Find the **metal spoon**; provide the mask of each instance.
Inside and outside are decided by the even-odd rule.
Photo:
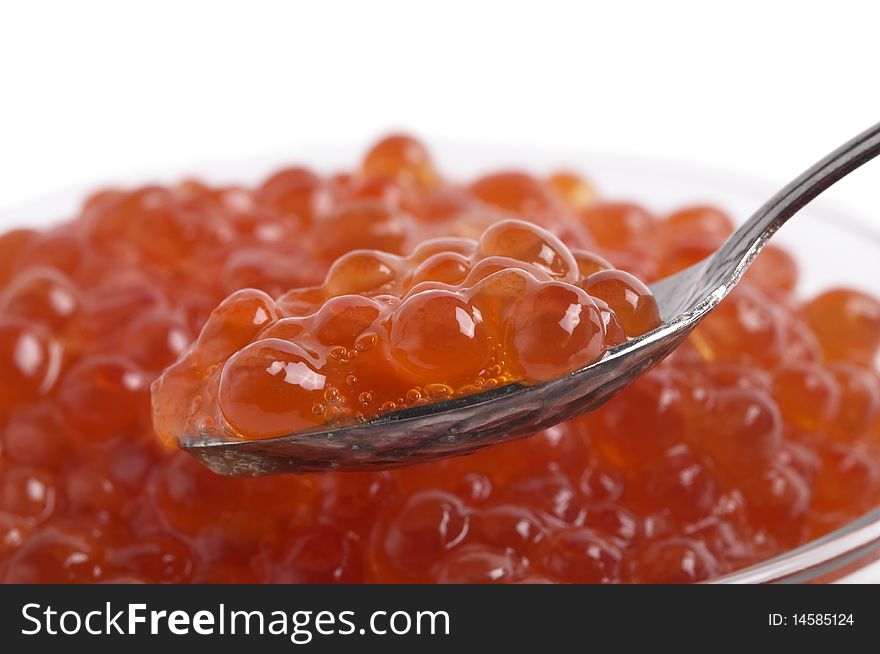
[[[246,441],[209,434],[181,438],[181,446],[215,472],[235,476],[259,476],[287,472],[386,469],[472,452],[487,446],[520,438],[597,408],[674,350],[738,282],[769,238],[792,216],[830,186],[880,153],[880,124],[875,125],[829,154],[776,193],[712,255],[695,265],[650,286],[659,304],[663,325],[606,353],[602,360],[560,378],[532,386],[513,384],[476,394],[390,413],[353,426],[296,433],[271,439]]]

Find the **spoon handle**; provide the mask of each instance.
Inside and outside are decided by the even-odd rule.
[[[703,314],[722,299],[738,282],[771,236],[789,219],[816,197],[839,180],[880,154],[880,122],[853,138],[824,157],[790,182],[769,199],[742,225],[730,236],[712,256],[692,267],[652,285],[652,289],[660,304],[663,320],[695,313]]]
[[[739,280],[750,262],[772,235],[790,218],[811,201],[839,180],[880,154],[880,122],[866,130],[828,154],[785,186],[759,208],[720,248],[715,257],[724,261],[737,261],[734,282]]]

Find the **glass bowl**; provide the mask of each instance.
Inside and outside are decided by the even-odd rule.
[[[660,213],[688,204],[706,203],[718,206],[741,222],[788,180],[775,184],[724,171],[671,161],[629,158],[570,151],[472,145],[441,144],[431,147],[440,169],[465,179],[491,169],[518,168],[544,173],[566,167],[581,172],[594,183],[602,197],[636,201]],[[880,222],[848,209],[839,208],[821,198],[804,209],[774,237],[774,242],[784,245],[796,258],[802,270],[798,292],[806,296],[836,285],[855,287],[880,297],[880,280],[875,263],[880,257]],[[764,583],[847,582],[880,583],[880,507],[823,537],[761,563],[715,579],[710,583]],[[190,175],[214,182],[252,183],[284,164],[303,163],[324,172],[350,167],[360,150],[356,148],[344,149],[309,146],[286,153],[229,163],[214,162],[168,171],[121,175],[83,189],[58,193],[29,204],[0,210],[0,232],[22,225],[47,225],[71,215],[87,192],[106,184],[141,184],[147,181],[171,182]]]

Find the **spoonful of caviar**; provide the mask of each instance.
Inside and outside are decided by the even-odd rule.
[[[828,187],[880,153],[880,123],[826,156],[774,195],[711,256],[649,286],[590,251],[568,248],[562,240],[542,227],[517,219],[491,223],[477,238],[441,237],[424,241],[405,257],[376,250],[353,250],[336,259],[320,286],[291,290],[275,299],[253,288],[235,292],[214,310],[195,344],[153,384],[153,422],[158,435],[168,444],[178,444],[218,474],[256,476],[286,472],[383,469],[468,453],[487,446],[523,437],[598,407],[670,353],[736,285],[769,238],[787,220]]]

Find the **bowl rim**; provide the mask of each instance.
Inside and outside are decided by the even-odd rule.
[[[803,583],[826,578],[834,578],[836,573],[846,573],[851,571],[851,567],[862,562],[867,564],[880,548],[880,506],[858,518],[820,537],[788,551],[731,573],[710,579],[706,583],[717,584],[798,583]]]

